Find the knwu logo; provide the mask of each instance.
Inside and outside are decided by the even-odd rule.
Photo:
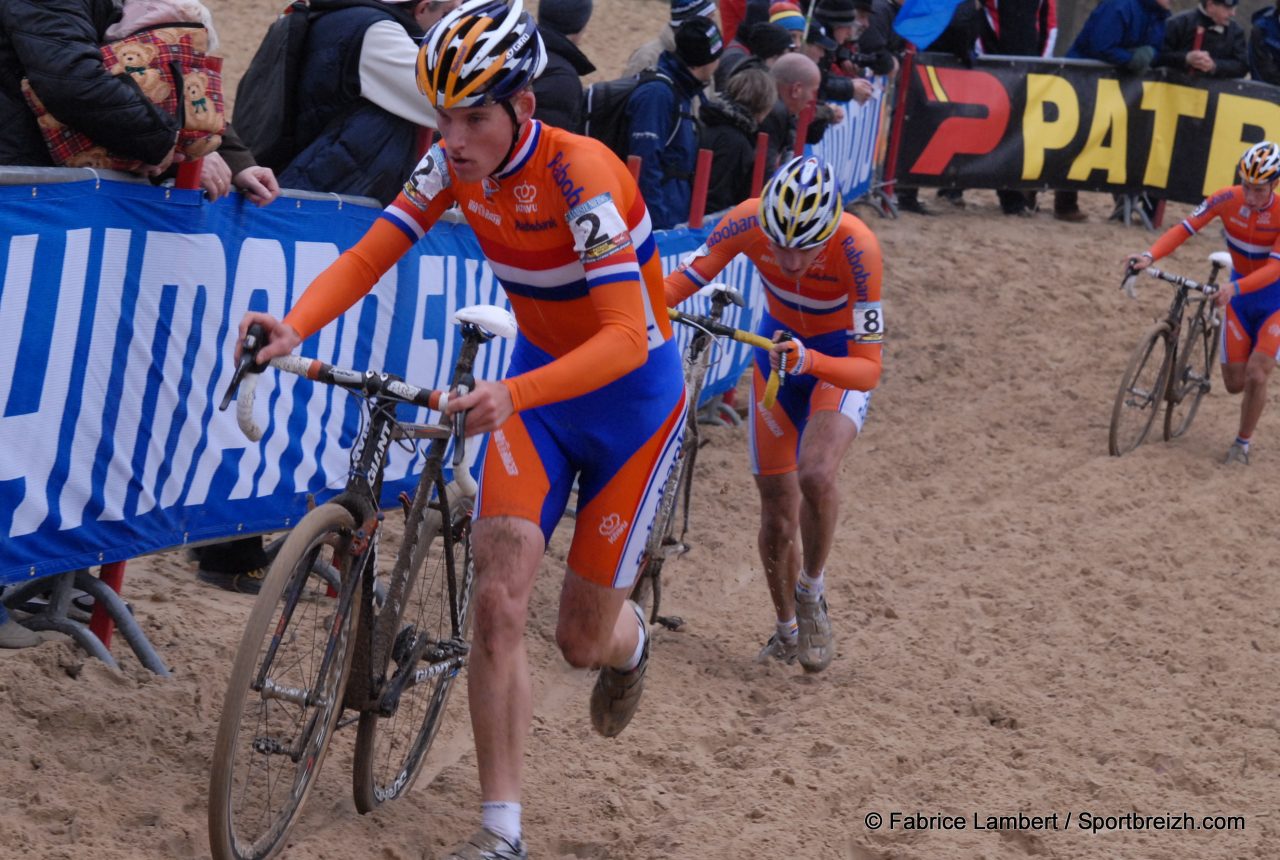
[[[531,213],[536,212],[537,208],[536,200],[537,194],[537,187],[527,182],[516,186],[511,190],[516,200],[516,211],[520,213]]]
[[[616,540],[624,534],[629,524],[628,521],[622,519],[618,513],[611,513],[602,519],[599,529],[599,533],[608,539],[611,544],[616,543]]]

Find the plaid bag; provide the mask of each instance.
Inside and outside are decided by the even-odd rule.
[[[163,109],[177,118],[181,126],[176,150],[192,160],[218,149],[225,124],[221,69],[223,59],[207,54],[208,34],[202,24],[175,23],[146,28],[122,39],[103,45],[101,49],[107,70],[115,76],[130,75],[145,95]],[[137,160],[115,156],[84,134],[64,124],[44,107],[26,79],[22,79],[21,89],[38,122],[55,164],[135,171],[144,166]]]

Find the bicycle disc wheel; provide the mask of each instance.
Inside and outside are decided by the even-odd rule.
[[[1132,354],[1114,401],[1110,425],[1109,450],[1113,456],[1120,456],[1138,447],[1145,438],[1166,397],[1171,358],[1169,325],[1163,322],[1155,325],[1147,333]]]
[[[450,691],[467,658],[465,654],[451,654],[442,659],[422,658],[414,666],[402,665],[400,673],[411,672],[392,713],[384,715],[375,708],[362,711],[358,726],[354,761],[353,792],[358,811],[368,814],[383,803],[401,797],[413,785],[426,759],[427,752],[441,726]],[[405,598],[397,636],[384,667],[378,667],[392,683],[399,664],[423,637],[432,642],[446,643],[455,636],[445,545],[441,532],[441,516],[437,510],[427,509],[422,518],[411,564],[418,571]],[[468,625],[473,574],[469,549],[471,519],[464,509],[470,506],[470,499],[451,498],[452,561],[458,596],[459,638],[465,638]]]
[[[1206,331],[1204,317],[1197,314],[1189,327],[1187,338],[1178,358],[1178,362],[1170,383],[1170,398],[1164,421],[1164,440],[1169,441],[1182,435],[1190,428],[1202,399],[1211,387],[1211,377],[1218,347],[1218,326]]]
[[[266,860],[281,848],[319,771],[340,713],[344,682],[351,663],[353,622],[358,615],[360,592],[357,588],[347,615],[336,619],[338,600],[331,596],[325,577],[316,570],[331,567],[344,572],[349,566],[349,536],[355,520],[345,508],[331,503],[314,508],[292,530],[270,568],[242,636],[224,700],[211,771],[208,819],[211,851],[215,860]],[[327,667],[321,666],[331,636],[335,646]]]

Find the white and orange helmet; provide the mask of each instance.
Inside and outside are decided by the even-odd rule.
[[[545,47],[532,17],[524,11],[522,0],[514,0],[510,4],[493,0],[469,0],[434,24],[424,37],[419,53],[417,68],[417,85],[436,108],[474,107],[506,102],[532,82],[545,68],[547,60]]]

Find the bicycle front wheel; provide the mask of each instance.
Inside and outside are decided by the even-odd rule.
[[[212,765],[208,812],[210,844],[214,860],[264,860],[279,852],[318,773],[340,713],[343,689],[352,658],[351,635],[360,600],[360,589],[355,589],[352,603],[343,614],[321,570],[349,570],[352,513],[332,502],[308,512],[289,535],[269,569],[241,639],[223,705]]]
[[[1211,387],[1213,366],[1217,357],[1219,327],[1216,323],[1206,328],[1206,316],[1198,314],[1193,320],[1170,382],[1170,398],[1164,421],[1164,439],[1168,441],[1183,435],[1190,427],[1197,413],[1200,403]]]
[[[425,762],[427,752],[442,725],[447,701],[456,677],[466,665],[467,656],[454,647],[466,639],[474,574],[470,556],[470,498],[450,497],[450,540],[446,542],[439,510],[425,509],[412,550],[409,569],[418,571],[409,582],[396,637],[384,665],[373,668],[388,679],[381,686],[383,696],[400,681],[399,695],[383,709],[374,706],[362,712],[359,720],[354,761],[353,794],[359,812],[369,813],[385,802],[401,797],[413,785]],[[411,663],[412,651],[423,641],[429,643],[427,655]],[[438,645],[442,652],[430,653]]]
[[[1132,354],[1114,401],[1110,425],[1109,450],[1113,456],[1120,456],[1138,447],[1145,438],[1166,397],[1172,353],[1169,324],[1161,321],[1149,330]]]

